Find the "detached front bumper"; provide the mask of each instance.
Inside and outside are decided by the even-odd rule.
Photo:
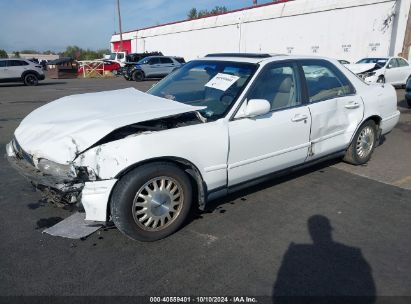
[[[7,154],[6,155],[8,161],[13,168],[21,175],[30,181],[34,187],[42,192],[47,200],[56,203],[57,205],[66,204],[72,204],[78,202],[80,197],[81,192],[84,186],[84,182],[78,181],[74,179],[72,180],[66,180],[45,174],[35,167],[32,157],[21,149],[16,143],[11,142],[6,147]]]
[[[71,180],[61,178],[45,174],[35,167],[34,163],[30,155],[26,153],[15,143],[11,142],[6,148],[7,152],[6,157],[12,167],[20,174],[30,181],[35,188],[41,191],[45,198],[49,201],[59,205],[67,205],[81,202],[86,212],[86,220],[95,221],[106,221],[107,217],[108,205],[109,199],[112,189],[117,181],[117,179],[97,181],[83,181],[74,178]]]

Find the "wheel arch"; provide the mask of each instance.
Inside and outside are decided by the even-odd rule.
[[[381,132],[380,128],[379,127],[382,120],[382,117],[376,114],[375,114],[367,116],[359,125],[358,125],[355,131],[351,137],[350,143],[350,145],[353,140],[356,134],[362,125],[363,125],[368,121],[374,121],[377,127],[377,140],[379,139]],[[348,150],[348,147],[347,148]]]
[[[207,186],[199,169],[190,161],[186,159],[178,157],[170,156],[165,157],[158,157],[150,159],[144,160],[140,162],[133,164],[119,172],[115,177],[118,180],[131,171],[141,166],[153,163],[168,163],[176,165],[186,173],[190,179],[194,187],[193,189],[194,197],[197,196],[197,206],[203,211],[206,203]],[[107,220],[110,215],[110,203],[107,205]],[[111,193],[108,201],[111,202]],[[113,193],[114,186],[111,192]]]
[[[23,81],[25,77],[25,76],[29,74],[33,74],[38,78],[40,78],[40,74],[37,71],[33,70],[27,70],[23,72],[21,77]]]
[[[146,77],[146,75],[144,71],[142,70],[144,69],[139,68],[138,69],[134,69],[131,74],[133,75],[134,74],[139,72],[142,73],[143,77]]]
[[[363,121],[361,125],[365,123],[365,122],[369,120],[373,120],[377,126],[379,126],[382,120],[382,116],[381,118],[380,116],[375,114],[376,115],[372,115],[368,117]]]

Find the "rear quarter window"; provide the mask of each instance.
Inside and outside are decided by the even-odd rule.
[[[401,58],[397,58],[397,62],[399,67],[409,66],[409,65],[406,60],[405,60]]]
[[[185,63],[185,59],[183,58],[175,58],[176,61],[182,64]]]

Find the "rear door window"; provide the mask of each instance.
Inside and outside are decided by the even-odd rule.
[[[161,57],[163,58],[160,58],[160,63],[165,64],[171,64],[174,62],[169,58],[165,57]]]
[[[148,64],[152,65],[155,64],[159,64],[160,62],[160,58],[156,57],[155,58],[151,58],[149,59]]]
[[[389,62],[388,64],[388,68],[397,68],[398,66],[398,64],[396,58],[392,58]]]
[[[354,93],[354,88],[342,72],[330,63],[323,60],[308,60],[301,62],[302,67],[306,81],[307,91],[310,104],[311,103],[334,98],[340,97]]]
[[[28,65],[28,63],[24,61],[20,60],[9,60],[8,62],[8,66],[21,66]]]

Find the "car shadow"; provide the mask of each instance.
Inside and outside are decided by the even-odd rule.
[[[273,304],[290,303],[374,303],[376,299],[376,288],[372,273],[372,269],[362,254],[361,249],[345,245],[334,241],[332,237],[332,227],[328,218],[321,215],[313,215],[308,220],[308,230],[312,240],[312,244],[296,244],[291,242],[283,257],[273,288]]]
[[[22,83],[2,83],[1,85],[0,83],[0,88],[5,87],[5,88],[10,87],[25,87],[26,85]],[[37,86],[43,86],[54,85],[65,84],[68,82],[39,82]]]

